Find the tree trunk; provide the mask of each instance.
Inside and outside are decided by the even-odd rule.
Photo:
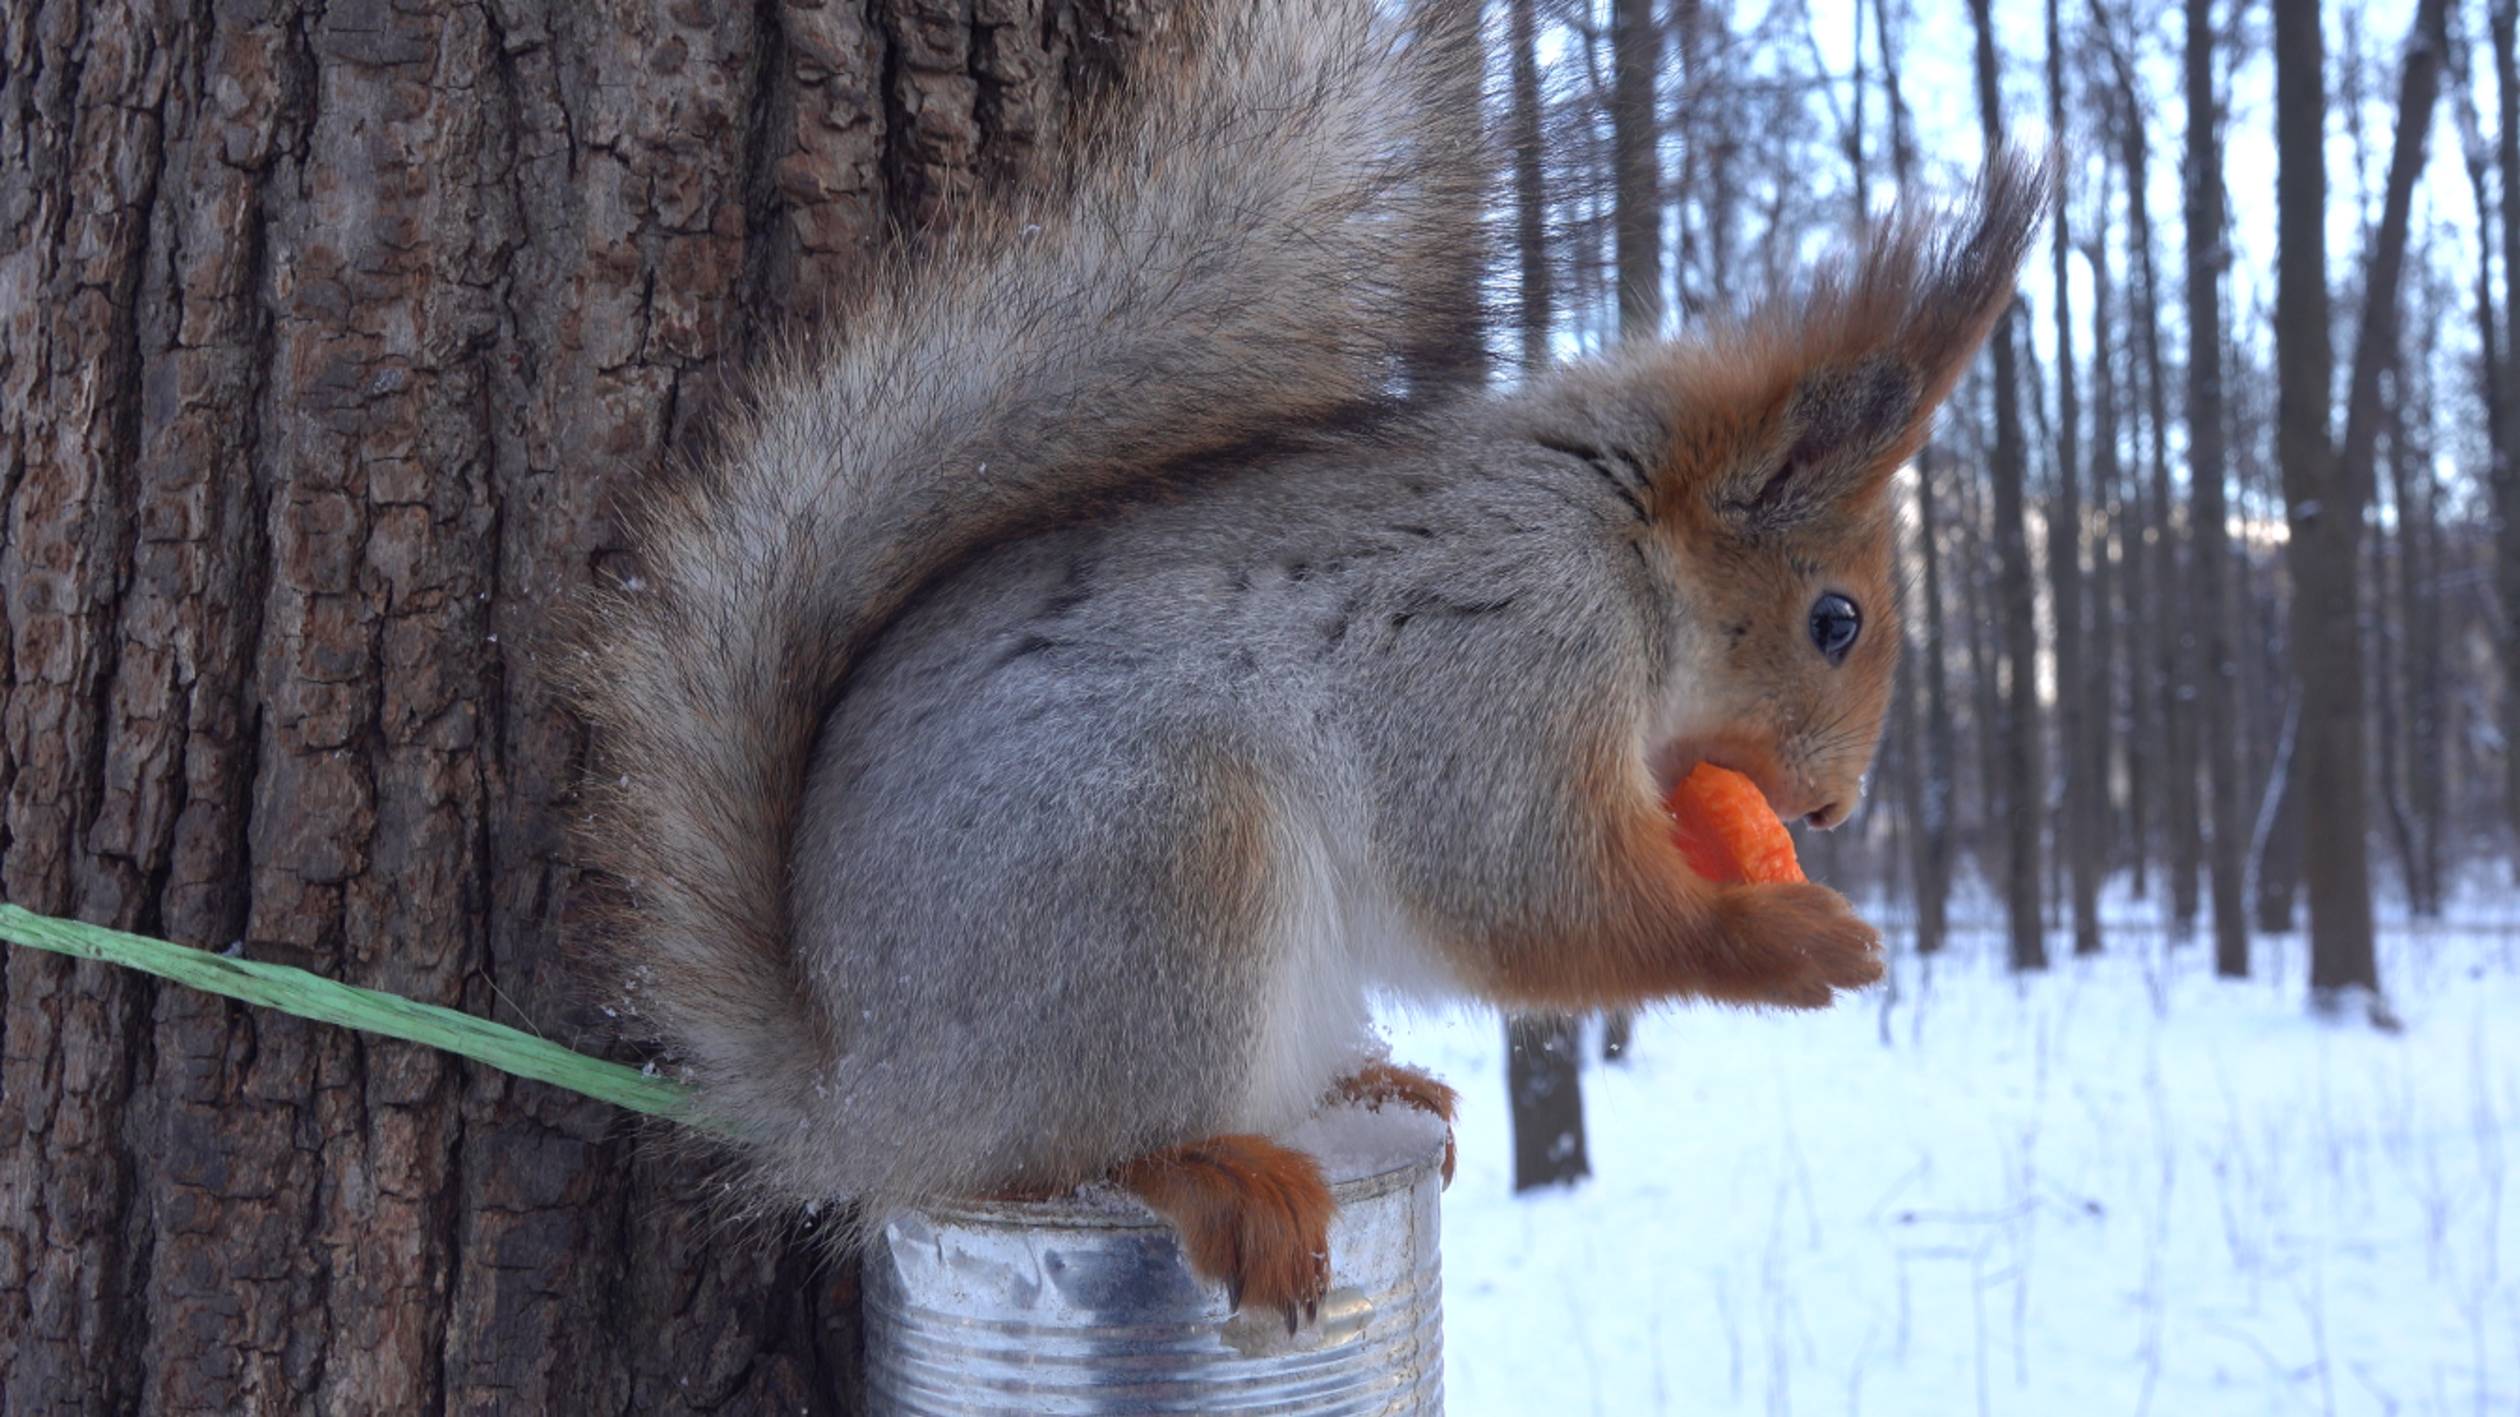
[[[2395,370],[2384,416],[2391,519],[2374,516],[2369,536],[2368,571],[2371,601],[2366,682],[2372,686],[2371,740],[2374,794],[2397,856],[2404,895],[2411,909],[2421,896],[2422,854],[2406,793],[2406,702],[2412,674],[2413,535],[2409,524],[2404,365]]]
[[[1551,1185],[1570,1185],[1590,1174],[1579,1082],[1580,1030],[1574,1018],[1530,1014],[1507,1021],[1509,1110],[1514,1118],[1514,1189],[1516,1193]]]
[[[553,605],[617,550],[606,499],[691,446],[719,372],[865,262],[875,238],[1013,165],[1138,21],[1106,4],[1007,7],[982,24],[913,0],[859,6],[566,4],[221,7],[19,1],[0,20],[0,101],[12,156],[0,184],[0,492],[6,499],[0,680],[0,892],[15,903],[307,968],[593,1045],[604,1036],[566,978],[555,942],[576,893],[561,830],[582,732],[537,685]],[[707,1180],[602,1105],[394,1044],[27,951],[7,951],[0,1021],[0,1411],[830,1411],[855,1402],[855,1277],[789,1237],[730,1233]]]
[[[2378,437],[2390,407],[2404,411],[2406,379],[2396,377],[2396,399],[2385,407],[2380,384],[2399,354],[2399,293],[2409,237],[2414,187],[2422,169],[2447,46],[2445,0],[2421,0],[2406,50],[2400,87],[2398,119],[2380,221],[2367,263],[2365,300],[2349,387],[2346,431],[2330,505],[2343,508],[2352,524],[2343,535],[2359,537],[2364,508],[2373,501]],[[2331,932],[2318,928],[2318,896],[2314,880],[2313,983],[2315,1001],[2323,978],[2328,989],[2377,986],[2370,917],[2367,842],[2358,836],[2354,848],[2364,854],[2359,929],[2355,928],[2353,898],[2340,892],[2335,908],[2347,917]],[[2390,778],[2384,777],[2378,788],[2403,841],[2404,814]],[[2337,716],[2352,712],[2357,753],[2352,772],[2363,773],[2361,703],[2336,707]],[[2342,603],[2360,617],[2349,540]],[[2385,599],[2385,579],[2374,582],[2374,594]],[[2411,879],[2416,863],[2410,839],[2407,852]],[[2380,682],[2381,695],[2391,694],[2394,678]],[[2361,805],[2369,800],[2349,793],[2345,800]],[[2357,673],[2356,691],[2366,680]]]
[[[2209,807],[2209,883],[2216,972],[2225,977],[2246,977],[2250,963],[2244,891],[2245,786],[2234,726],[2236,618],[2230,588],[2221,359],[2220,280],[2224,263],[2223,186],[2210,0],[2186,0],[2185,90],[2188,117],[2185,210],[2189,356],[2187,379],[2190,479],[2193,508],[2195,619],[2201,619],[2198,689],[2201,725],[2200,752]]]
[[[2397,267],[2402,262],[2406,213],[2438,73],[2437,31],[2443,0],[2426,0],[2419,12],[2419,39],[2407,54],[2398,148],[2392,159],[2388,208],[2369,269],[2366,307],[2349,391],[2346,442],[2341,456],[2329,443],[2330,356],[2324,234],[2325,170],[2320,150],[2324,111],[2323,45],[2317,5],[2277,6],[2275,32],[2279,166],[2279,435],[2288,506],[2296,624],[2293,654],[2302,707],[2299,747],[2303,792],[2318,809],[2304,814],[2304,860],[2311,900],[2311,999],[2315,1008],[2334,1009],[2349,990],[2377,992],[2367,841],[2368,809],[2357,543],[2377,424],[2379,374],[2394,314]]]
[[[2152,636],[2155,661],[2145,669],[2161,732],[2153,805],[2161,830],[2159,845],[2170,887],[2172,920],[2183,931],[2194,924],[2200,900],[2198,863],[2205,853],[2200,832],[2192,685],[2197,648],[2190,603],[2181,590],[2184,578],[2169,468],[2167,386],[2162,356],[2154,232],[2149,217],[2149,143],[2144,120],[2149,109],[2138,89],[2132,57],[2121,47],[2105,10],[2095,3],[2094,22],[2104,37],[2117,91],[2114,120],[2127,177],[2132,326],[2142,361],[2150,481],[2144,569],[2156,618]]]
[[[2334,965],[2358,953],[2355,936],[2369,932],[2363,803],[2358,606],[2351,593],[2359,512],[2347,506],[2329,426],[2333,375],[2326,278],[2323,37],[2319,4],[2275,8],[2279,214],[2277,336],[2279,371],[2279,454],[2288,508],[2293,627],[2290,648],[2297,722],[2288,787],[2317,807],[2303,814],[2303,862],[2310,889],[2314,994],[2325,998],[2341,981],[2330,978]]]
[[[2425,272],[2425,304],[2412,324],[2414,342],[2396,427],[2403,442],[2393,462],[2392,496],[2400,513],[2400,607],[2407,628],[2403,687],[2406,792],[2416,858],[2410,872],[2410,909],[2421,918],[2439,918],[2443,904],[2443,861],[2446,772],[2443,665],[2445,622],[2453,613],[2440,590],[2443,574],[2437,481],[2433,468],[2441,332],[2450,326],[2459,294],[2436,262],[2437,252],[2429,238],[2418,268]]]
[[[2445,906],[2445,844],[2449,835],[2446,800],[2449,777],[2447,745],[2454,740],[2445,709],[2449,698],[2444,672],[2447,607],[2441,588],[2444,579],[2438,481],[2431,462],[2431,446],[2419,443],[2408,460],[2409,486],[2400,493],[2403,504],[2411,509],[2415,537],[2410,544],[2408,613],[2417,625],[2409,690],[2410,771],[2412,807],[2420,834],[2419,889],[2413,906],[2420,917],[2439,919]],[[2427,321],[2427,343],[2440,322]],[[2424,406],[2428,413],[2435,407],[2428,395]]]
[[[2265,617],[2273,660],[2267,683],[2285,685],[2286,695],[2269,738],[2269,761],[2253,829],[2251,878],[2255,886],[2254,912],[2259,933],[2289,933],[2296,928],[2302,859],[2299,754],[2300,703],[2288,669],[2291,641],[2275,627],[2284,623],[2280,609],[2270,603]]]
[[[2149,893],[2155,782],[2163,732],[2157,721],[2160,699],[2149,691],[2156,665],[2152,582],[2146,568],[2144,495],[2139,469],[2123,456],[2120,433],[2125,409],[2117,370],[2123,342],[2114,323],[2121,312],[2110,261],[2109,231],[2105,223],[2087,247],[2094,280],[2094,482],[2110,494],[2115,543],[2111,579],[2115,588],[2113,693],[2119,695],[2115,731],[2126,798],[2124,834],[2132,893],[2141,900]]]
[[[2093,280],[2091,484],[2102,522],[2100,545],[2095,548],[2095,711],[2102,719],[2098,745],[2103,829],[2095,846],[2113,870],[2121,843],[2130,844],[2137,895],[2142,894],[2143,735],[2136,731],[2141,707],[2140,607],[2134,556],[2135,519],[2129,482],[2121,462],[2115,349],[2111,331],[2114,303],[2105,202],[2097,203],[2102,227],[2087,238],[2084,250]],[[2122,821],[2114,800],[2115,785],[2124,784],[2127,805]]]
[[[1892,843],[1890,892],[1897,889],[1895,866],[1903,863],[1909,871],[1906,885],[1918,952],[1927,955],[1924,904],[1929,882],[1925,868],[1924,834],[1929,812],[1932,786],[1927,775],[1921,741],[1922,656],[1912,615],[1901,622],[1902,652],[1893,687],[1890,736],[1884,742],[1885,765],[1897,790],[1902,830]],[[1898,987],[1894,971],[1885,984],[1894,994]]]
[[[2520,28],[2520,1],[2493,0],[2491,22],[2499,108],[2498,163],[2502,179],[2501,232],[2505,279],[2502,410],[2506,421],[2505,456],[2497,483],[2496,580],[2504,607],[2520,607],[2520,425],[2520,377],[2520,277],[2520,188],[2520,57],[2514,31]],[[2502,696],[2506,810],[2512,827],[2512,853],[2516,871],[2520,869],[2520,632],[2506,635],[2501,651],[2505,678]]]
[[[1923,697],[1921,741],[1912,745],[1912,774],[1917,788],[1911,807],[1915,828],[1910,837],[1917,951],[1930,957],[1944,947],[1947,930],[1956,747],[1951,717],[1938,501],[1934,484],[1937,451],[1930,439],[1915,455],[1918,548],[1921,561],[1922,634],[1909,671]],[[1888,139],[1894,179],[1903,190],[1912,181],[1915,157],[1910,116],[1901,87],[1900,54],[1890,3],[1874,3],[1873,18],[1888,125]]]
[[[1969,715],[1973,740],[1977,814],[1964,835],[1987,886],[2000,892],[2006,880],[2004,826],[2005,751],[2000,630],[1996,625],[1989,527],[1983,477],[1961,477],[1953,507],[1958,535],[1960,618],[1965,630],[1963,667],[1970,696]],[[1985,377],[1974,373],[1965,378],[1954,402],[1970,409],[1973,422],[1963,429],[1973,440],[1960,459],[1965,467],[1984,468],[1992,462],[1991,446],[1983,431],[1991,422]]]
[[[2010,961],[2016,970],[2044,969],[2047,962],[2040,906],[2041,775],[2036,672],[2037,649],[2025,509],[2026,456],[2023,442],[2013,324],[2008,316],[1997,323],[1991,338],[1995,410],[1995,448],[1990,470],[1993,487],[1996,549],[2006,677],[2003,725],[2004,819],[1998,827],[2007,837],[2005,894],[2010,925]],[[2001,147],[2004,133],[1997,59],[1989,0],[1970,0],[1976,31],[1976,69],[1981,116],[1989,152]]]
[[[1547,208],[1544,184],[1541,94],[1537,55],[1536,0],[1509,0],[1509,61],[1511,72],[1510,142],[1514,163],[1522,368],[1527,372],[1543,369],[1550,363],[1549,339],[1553,316],[1551,255],[1547,241]]]
[[[2444,47],[2444,0],[2421,0],[2406,50],[2399,97],[2400,110],[2387,179],[2382,217],[2366,259],[2365,300],[2349,382],[2344,440],[2335,471],[2339,491],[2357,517],[2372,498],[2376,473],[2376,448],[2384,416],[2380,382],[2391,367],[2398,345],[2399,294],[2409,236],[2414,187],[2424,165],[2426,140],[2439,90]]]
[[[1663,316],[1656,88],[1663,42],[1652,0],[1614,0],[1612,51],[1614,90],[1612,111],[1617,269],[1620,335],[1625,339],[1648,337],[1660,331]]]
[[[1725,140],[1700,104],[1705,74],[1701,42],[1702,16],[1699,0],[1674,0],[1670,7],[1668,39],[1675,62],[1673,104],[1661,121],[1671,129],[1691,135],[1678,155],[1678,166],[1661,185],[1661,196],[1671,229],[1671,314],[1684,326],[1704,312],[1705,288],[1696,278],[1702,205],[1693,209],[1692,197],[1704,201],[1704,149]]]
[[[1929,442],[1915,459],[1924,625],[1919,657],[1926,712],[1921,772],[1925,789],[1916,845],[1917,947],[1920,954],[1939,953],[1946,940],[1956,765],[1956,743],[1952,725],[1939,534],[1938,500],[1934,486],[1936,451]]]
[[[2048,561],[2055,618],[2057,735],[2062,784],[2058,849],[2066,867],[2074,953],[2088,956],[2101,950],[2098,910],[2101,863],[2091,799],[2096,783],[2083,657],[2089,647],[2083,619],[2082,510],[2079,461],[2080,418],[2069,273],[2070,199],[2060,199],[2051,234],[2058,401],[2056,483],[2048,520]],[[2050,131],[2067,132],[2060,0],[2047,0]]]

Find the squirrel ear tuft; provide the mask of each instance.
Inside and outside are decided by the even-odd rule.
[[[1721,482],[1716,493],[1720,513],[1745,533],[1758,534],[1786,530],[1879,490],[1904,455],[1908,433],[1922,424],[1920,372],[1893,357],[1879,356],[1851,365],[1825,366],[1805,374],[1785,401],[1766,452]]]
[[[1990,158],[1967,205],[1955,214],[1898,211],[1868,249],[1858,284],[1878,287],[1856,297],[1888,303],[1899,310],[1891,347],[1925,375],[1926,405],[1937,406],[2013,302],[2018,275],[2031,243],[2058,201],[2060,166],[2055,154],[2035,159],[2020,150],[2006,149]]]
[[[1802,291],[1775,302],[1748,325],[1745,347],[1783,362],[1785,390],[1758,454],[1732,469],[1713,489],[1718,512],[1747,532],[1777,531],[1877,493],[1923,440],[1928,421],[2013,300],[2018,269],[2056,197],[2056,164],[2006,150],[1989,162],[1968,205],[1956,214],[1904,206],[1879,227],[1856,260],[1820,271]]]

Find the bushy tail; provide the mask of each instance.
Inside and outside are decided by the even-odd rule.
[[[581,842],[586,861],[619,883],[623,904],[605,945],[628,998],[687,1068],[704,1110],[764,1144],[760,1158],[780,1180],[781,1137],[817,1125],[812,1089],[834,1039],[805,992],[788,938],[789,858],[812,747],[844,677],[874,635],[922,585],[978,548],[1230,446],[1442,386],[1448,357],[1473,365],[1475,281],[1486,169],[1479,133],[1480,58],[1472,0],[1433,0],[1404,15],[1375,0],[1221,0],[1187,8],[1107,109],[1003,205],[964,218],[842,314],[830,345],[772,377],[735,417],[721,453],[686,483],[653,492],[633,519],[641,576],[586,605],[567,681],[600,746]]]

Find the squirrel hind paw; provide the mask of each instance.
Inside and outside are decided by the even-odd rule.
[[[1281,1310],[1290,1325],[1314,1317],[1329,1286],[1328,1227],[1337,1205],[1318,1163],[1309,1155],[1260,1136],[1230,1133],[1148,1154],[1118,1167],[1113,1179],[1174,1226],[1192,1270],[1203,1278],[1224,1284],[1234,1307]]]

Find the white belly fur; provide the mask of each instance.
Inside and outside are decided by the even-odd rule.
[[[1380,994],[1424,999],[1459,995],[1459,984],[1377,881],[1360,842],[1342,839],[1312,812],[1294,811],[1279,818],[1288,824],[1275,853],[1285,873],[1272,956],[1278,963],[1257,1017],[1254,1059],[1236,1126],[1263,1134],[1281,1133],[1313,1114],[1334,1083],[1383,1051],[1372,1025],[1372,1002]]]

